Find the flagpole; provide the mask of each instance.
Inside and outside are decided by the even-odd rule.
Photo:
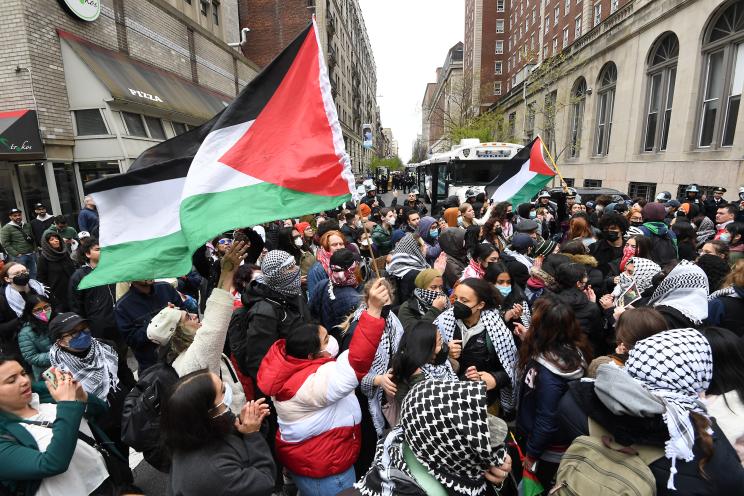
[[[561,180],[561,183],[562,181],[564,187],[568,185],[567,184],[564,179],[558,167],[549,150],[546,146],[544,142],[540,136],[540,139],[542,146],[544,150],[547,154],[549,158],[554,169]]]

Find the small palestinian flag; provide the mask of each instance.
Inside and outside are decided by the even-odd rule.
[[[523,470],[523,475],[518,487],[518,496],[538,496],[544,493],[545,489],[538,480],[536,475],[526,470]]]
[[[511,202],[515,207],[520,204],[530,202],[535,195],[554,177],[555,173],[545,160],[543,153],[543,144],[540,136],[535,139],[523,148],[502,167],[500,172],[493,181],[485,187],[486,194],[490,196],[494,203],[505,201]]]
[[[281,219],[292,218],[336,207],[351,198],[354,180],[331,92],[331,88],[314,21],[222,111],[204,125],[159,144],[141,154],[127,173],[92,182],[87,186],[99,209],[101,258],[98,267],[81,282],[81,289],[114,282],[182,276],[191,270],[191,253],[210,239],[225,231]]]

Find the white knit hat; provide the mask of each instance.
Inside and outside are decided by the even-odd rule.
[[[147,336],[149,340],[159,345],[163,345],[169,342],[174,333],[182,315],[182,309],[167,307],[161,310],[150,322],[147,329]]]

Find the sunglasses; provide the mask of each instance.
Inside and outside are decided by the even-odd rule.
[[[223,238],[218,241],[218,244],[223,245],[230,245],[232,244],[232,240],[231,239]]]

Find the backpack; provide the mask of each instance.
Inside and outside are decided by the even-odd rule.
[[[654,234],[646,226],[641,226],[640,229],[643,233],[651,242],[651,249],[649,258],[661,266],[662,268],[670,262],[678,258],[677,242],[675,233],[669,229],[663,236]]]
[[[159,471],[168,473],[170,467],[171,455],[161,441],[160,424],[161,405],[179,378],[177,373],[171,365],[165,362],[159,362],[146,370],[140,377],[136,384],[125,398],[122,413],[121,435],[122,441],[137,451],[142,452],[146,461]]]
[[[589,436],[581,436],[575,439],[563,456],[556,474],[556,484],[549,494],[560,496],[588,495],[597,496],[656,496],[656,480],[648,465],[664,455],[663,448],[637,445],[623,446],[614,441],[610,434],[589,417]]]

